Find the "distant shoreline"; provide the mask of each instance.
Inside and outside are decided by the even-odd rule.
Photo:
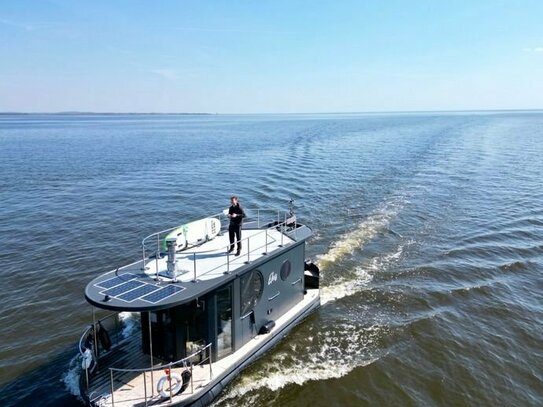
[[[68,112],[0,112],[0,115],[214,115],[217,113],[150,113],[152,112],[144,113],[139,113],[131,112],[127,113],[117,112],[86,112],[70,111]]]
[[[543,112],[543,108],[534,108],[530,109],[501,109],[471,110],[424,110],[402,111],[387,111],[333,112],[303,112],[293,113],[277,112],[255,113],[211,113],[199,112],[191,113],[183,112],[177,113],[169,112],[165,113],[149,112],[86,112],[82,111],[52,112],[0,112],[0,116],[17,115],[23,116],[32,115],[49,115],[74,116],[78,115],[95,116],[117,116],[121,115],[142,116],[195,116],[228,115],[333,115],[382,114],[413,114],[460,113],[477,113],[522,112]]]

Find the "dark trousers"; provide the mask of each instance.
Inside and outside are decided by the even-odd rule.
[[[229,226],[229,230],[230,250],[234,250],[234,243],[237,242],[237,250],[241,252],[241,223],[240,225],[230,224]]]

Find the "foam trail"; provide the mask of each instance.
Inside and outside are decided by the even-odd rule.
[[[390,223],[398,214],[406,202],[400,197],[387,202],[373,214],[369,216],[363,221],[353,230],[343,235],[339,241],[335,242],[328,252],[322,256],[318,256],[317,260],[321,269],[325,269],[335,262],[352,253],[357,249],[362,247],[377,235],[387,230]]]
[[[342,279],[329,286],[325,286],[321,288],[321,306],[341,298],[355,294],[364,288],[372,280],[373,276],[366,270],[359,266],[355,271],[355,277],[350,279]]]
[[[363,329],[353,324],[341,324],[333,327],[309,327],[309,335],[305,332],[292,338],[287,345],[288,349],[271,354],[271,361],[243,375],[238,382],[213,405],[218,406],[228,406],[253,405],[257,400],[259,395],[258,390],[265,389],[276,391],[288,385],[301,385],[309,381],[324,380],[345,376],[355,368],[373,363],[378,358],[372,355],[374,344],[383,331],[383,327],[376,325]],[[315,349],[315,352],[306,352],[305,349]]]

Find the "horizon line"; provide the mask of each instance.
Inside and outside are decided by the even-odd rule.
[[[508,108],[506,109],[463,109],[441,110],[392,110],[358,111],[314,112],[262,112],[244,113],[238,112],[234,113],[188,112],[110,112],[88,111],[65,111],[51,112],[45,111],[41,112],[7,111],[0,112],[0,115],[311,115],[328,114],[332,115],[351,114],[387,114],[432,113],[452,113],[485,112],[536,112],[543,111],[543,108]]]

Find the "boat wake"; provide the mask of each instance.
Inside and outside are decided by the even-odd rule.
[[[247,369],[240,377],[213,406],[218,407],[249,406],[261,404],[278,404],[276,398],[281,396],[276,391],[289,385],[301,385],[310,381],[319,381],[339,378],[348,374],[355,368],[368,365],[380,358],[377,342],[388,330],[386,323],[376,323],[371,326],[365,326],[352,321],[328,326],[320,320],[318,324],[305,324],[290,334],[289,339],[285,341],[271,354]],[[398,199],[384,205],[336,242],[327,253],[317,258],[319,269],[331,272],[340,265],[341,260],[359,250],[377,235],[387,231],[390,224],[402,209],[404,200]],[[379,254],[353,269],[345,270],[328,285],[321,288],[321,305],[329,304],[339,299],[353,295],[367,288],[376,273],[384,271],[400,259],[407,246],[414,242],[403,241],[391,252]],[[307,352],[312,349],[316,352]]]
[[[405,204],[405,199],[400,196],[386,202],[372,214],[362,221],[352,230],[343,235],[337,242],[334,242],[328,252],[316,258],[320,268],[325,270],[345,257],[360,249],[377,235],[388,230],[390,224],[398,215]]]
[[[317,327],[308,327],[309,332],[304,329],[292,334],[288,342],[256,366],[250,367],[226,393],[212,405],[216,407],[250,406],[255,404],[269,404],[277,397],[276,390],[291,385],[301,385],[309,381],[327,380],[342,377],[357,367],[364,366],[372,363],[379,358],[373,354],[374,343],[381,334],[382,327],[376,325],[362,329],[358,326],[349,324],[342,324],[324,329]],[[307,348],[319,350],[313,353],[307,352]]]

